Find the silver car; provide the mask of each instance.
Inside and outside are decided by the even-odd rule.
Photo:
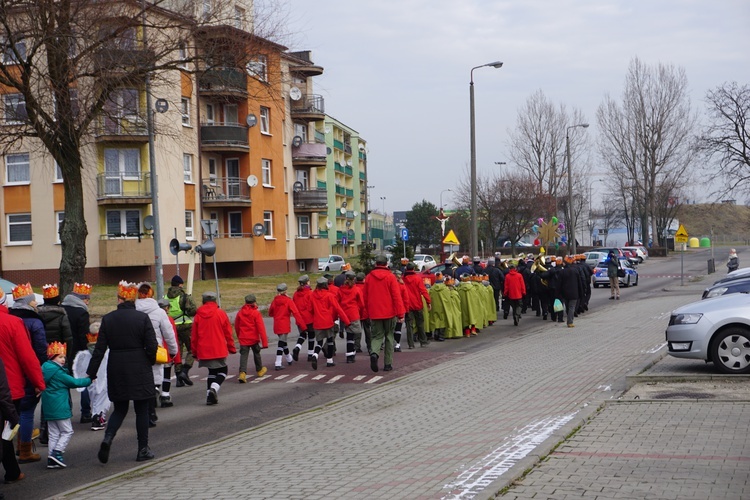
[[[666,339],[670,355],[679,358],[701,359],[712,362],[719,372],[730,374],[743,374],[750,373],[750,294],[738,293],[699,301],[680,307],[672,312],[666,332]]]

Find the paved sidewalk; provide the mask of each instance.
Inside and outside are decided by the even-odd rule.
[[[625,378],[635,366],[647,366],[649,359],[658,359],[668,312],[690,300],[683,295],[658,293],[658,299],[629,304],[626,298],[605,311],[593,311],[578,319],[574,330],[526,316],[522,321],[535,325],[522,334],[502,320],[480,335],[498,335],[498,341],[482,352],[466,355],[337,402],[245,431],[220,441],[150,463],[119,476],[61,495],[78,499],[119,498],[366,498],[489,498],[555,448],[574,428],[584,427],[551,456],[570,471],[557,490],[551,490],[533,474],[556,475],[546,461],[511,493],[522,497],[563,498],[562,494],[619,498],[661,497],[661,490],[638,490],[639,483],[652,487],[667,478],[683,487],[692,484],[691,493],[715,491],[723,497],[746,494],[740,487],[743,465],[746,487],[749,451],[747,419],[741,420],[740,413],[749,409],[742,403],[688,407],[689,403],[615,403],[625,389]],[[596,463],[612,462],[611,480]],[[693,435],[694,426],[702,422],[700,438]],[[647,461],[653,465],[647,471],[635,467]],[[603,493],[600,478],[613,486]],[[692,420],[680,421],[687,413]]]

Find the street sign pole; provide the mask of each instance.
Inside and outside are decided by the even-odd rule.
[[[681,253],[681,286],[684,286],[684,254],[686,249],[685,245],[687,244],[689,236],[684,226],[681,223],[675,235],[675,244],[679,243],[683,245]]]

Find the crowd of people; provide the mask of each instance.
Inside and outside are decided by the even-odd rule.
[[[17,433],[18,455],[12,439],[2,439],[2,460],[7,484],[25,478],[18,465],[41,460],[33,441],[48,446],[47,468],[66,468],[64,452],[73,434],[71,389],[79,390],[81,422],[105,433],[98,452],[99,461],[107,464],[113,442],[132,401],[136,417],[137,442],[136,461],[155,458],[149,447],[149,429],[157,425],[157,408],[173,407],[170,391],[173,369],[177,387],[194,385],[189,374],[195,361],[206,370],[206,405],[218,405],[220,389],[228,376],[228,356],[240,352],[238,383],[248,382],[248,359],[252,351],[255,375],[262,377],[267,373],[260,352],[269,346],[269,338],[255,294],[248,294],[232,322],[211,291],[202,294],[200,307],[186,291],[181,276],[174,276],[164,297],[156,299],[151,284],[120,282],[117,289],[117,308],[91,324],[88,308],[92,286],[79,282],[61,302],[57,285],[43,286],[44,305],[37,306],[31,284],[18,285],[12,292],[15,303],[7,309],[4,294],[0,290],[0,411],[5,427]],[[402,351],[402,340],[410,350],[450,339],[475,336],[501,316],[517,325],[530,310],[539,318],[574,325],[574,318],[588,310],[592,273],[583,255],[556,257],[527,255],[516,259],[490,258],[485,266],[467,256],[429,279],[406,260],[398,270],[388,268],[386,256],[377,256],[373,271],[355,273],[347,264],[339,275],[326,274],[311,283],[309,276],[301,275],[293,292],[282,282],[268,309],[276,345],[274,368],[277,372],[305,357],[311,369],[316,371],[324,358],[326,367],[336,367],[336,335],[345,339],[345,363],[354,363],[361,352],[373,372],[393,370],[394,354]],[[41,425],[35,429],[35,410],[41,398]],[[612,285],[612,298],[619,298],[619,289]]]

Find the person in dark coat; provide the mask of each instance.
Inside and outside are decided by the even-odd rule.
[[[156,335],[149,317],[146,313],[136,310],[135,305],[138,290],[137,285],[122,281],[118,286],[118,305],[116,310],[105,315],[102,319],[97,341],[87,371],[89,378],[95,379],[106,350],[110,349],[107,367],[107,386],[109,399],[114,403],[114,410],[108,422],[98,455],[100,463],[107,463],[112,442],[128,411],[130,401],[132,400],[136,415],[136,423],[138,446],[137,461],[153,460],[154,456],[148,445],[149,419],[149,403],[156,395],[152,367],[155,363],[157,347]]]
[[[61,303],[67,314],[70,325],[73,338],[72,349],[69,345],[68,350],[69,359],[75,359],[75,356],[79,351],[87,349],[87,340],[86,336],[89,332],[90,324],[90,318],[88,307],[92,286],[86,283],[81,283],[75,282],[72,292],[64,297]],[[88,389],[85,389],[81,392],[80,401],[80,423],[92,423],[91,404]]]
[[[12,399],[10,388],[2,359],[0,359],[0,428],[4,428],[6,421],[11,429],[12,429],[19,424],[19,417]],[[0,460],[2,460],[4,447],[0,445]],[[10,448],[12,451],[12,443]]]
[[[502,293],[504,281],[504,276],[501,270],[497,267],[495,258],[489,258],[487,264],[486,272],[488,276],[490,285],[493,290],[494,300],[496,307],[496,311],[500,311],[500,298]]]
[[[561,290],[567,315],[567,326],[570,328],[574,327],[574,321],[576,304],[578,299],[583,293],[580,273],[576,267],[572,256],[565,256],[565,266],[561,273]]]

